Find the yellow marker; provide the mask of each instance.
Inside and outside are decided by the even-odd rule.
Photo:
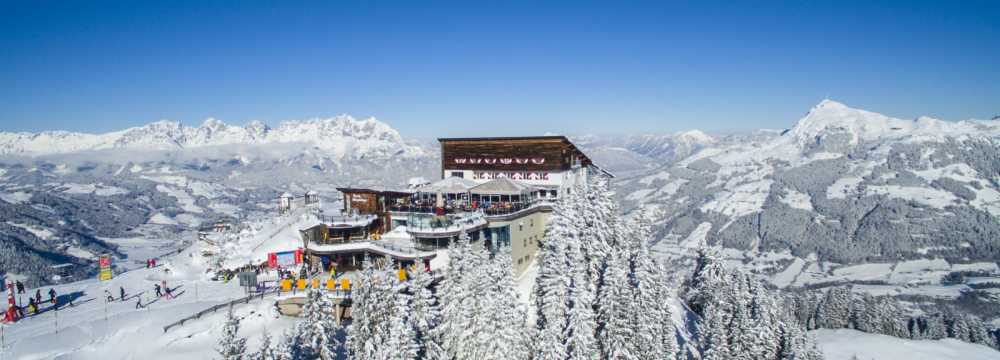
[[[350,281],[347,279],[345,278],[341,280],[341,289],[345,290],[349,290],[350,288]]]
[[[312,288],[317,289],[320,287],[320,280],[318,279],[312,279]]]
[[[332,279],[328,279],[326,282],[326,286],[327,290],[334,290],[336,285],[336,282]]]
[[[286,279],[281,281],[281,289],[286,292],[291,290],[292,284],[292,283],[290,280]]]
[[[304,279],[298,279],[297,282],[297,288],[300,290],[304,290],[306,287],[306,280]]]
[[[407,280],[407,274],[405,268],[401,268],[400,270],[399,268],[398,275],[399,281],[403,281]]]

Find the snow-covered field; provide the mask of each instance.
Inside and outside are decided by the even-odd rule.
[[[884,335],[870,334],[854,330],[844,329],[833,330],[827,329],[822,329],[811,332],[815,337],[817,344],[827,360],[875,359],[882,360],[943,360],[947,359],[966,360],[991,360],[1000,359],[1000,352],[985,346],[968,343],[953,339],[933,340],[915,340],[903,339]]]

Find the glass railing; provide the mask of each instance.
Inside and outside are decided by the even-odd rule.
[[[369,223],[377,218],[377,215],[371,214],[356,214],[354,215],[344,215],[322,216],[321,219],[324,222],[328,224],[364,224]]]
[[[455,231],[463,228],[470,228],[482,225],[486,222],[482,213],[478,212],[465,212],[458,214],[439,215],[419,214],[412,214],[407,217],[407,229],[411,231],[421,232],[432,231]]]
[[[474,212],[482,212],[490,216],[511,214],[542,204],[552,204],[557,200],[554,198],[545,198],[526,201],[512,202],[477,202],[475,206],[463,203],[457,204],[450,204],[440,208],[431,206],[411,205],[393,205],[389,206],[389,210],[395,212],[415,213],[424,214],[442,214],[447,215]]]

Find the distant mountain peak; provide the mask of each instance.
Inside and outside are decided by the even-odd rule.
[[[331,157],[340,158],[347,156],[368,157],[389,156],[394,154],[413,155],[423,155],[423,150],[416,146],[406,144],[398,132],[390,126],[374,118],[358,120],[348,115],[340,115],[330,118],[318,118],[282,122],[277,128],[272,129],[262,122],[254,121],[242,127],[230,125],[218,119],[208,117],[199,127],[188,127],[176,121],[160,120],[144,125],[104,134],[92,134],[55,131],[36,133],[0,133],[0,154],[42,155],[106,149],[123,148],[150,150],[177,150],[207,146],[242,144],[247,145],[258,145],[270,143],[309,143],[328,152]]]
[[[924,116],[911,120],[898,119],[881,114],[851,107],[845,104],[829,99],[824,99],[810,110],[786,135],[793,137],[801,146],[811,146],[827,141],[834,141],[840,143],[837,147],[842,148],[856,145],[862,142],[909,137],[921,137],[938,138],[990,134],[1000,134],[1000,124],[991,124],[969,121],[945,121]]]

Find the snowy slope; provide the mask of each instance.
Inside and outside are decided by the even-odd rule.
[[[713,225],[706,237],[709,243],[742,250],[789,251],[802,258],[816,252],[826,261],[853,263],[872,258],[905,259],[927,256],[966,257],[971,260],[993,258],[991,235],[976,235],[1000,232],[1000,153],[1000,120],[943,121],[926,117],[905,120],[855,108],[830,100],[823,100],[785,132],[721,139],[711,142],[691,134],[707,144],[693,155],[651,170],[618,179],[619,196],[626,210],[641,208],[662,210],[663,219],[658,238],[686,239],[703,222]]]
[[[854,355],[858,359],[876,359],[883,360],[894,359],[917,360],[943,360],[947,359],[966,360],[991,360],[1000,359],[1000,352],[985,346],[967,343],[954,339],[932,340],[909,340],[883,335],[863,333],[855,330],[841,329],[836,330],[822,329],[811,332],[815,337],[818,346],[822,351],[827,360],[850,360]]]

